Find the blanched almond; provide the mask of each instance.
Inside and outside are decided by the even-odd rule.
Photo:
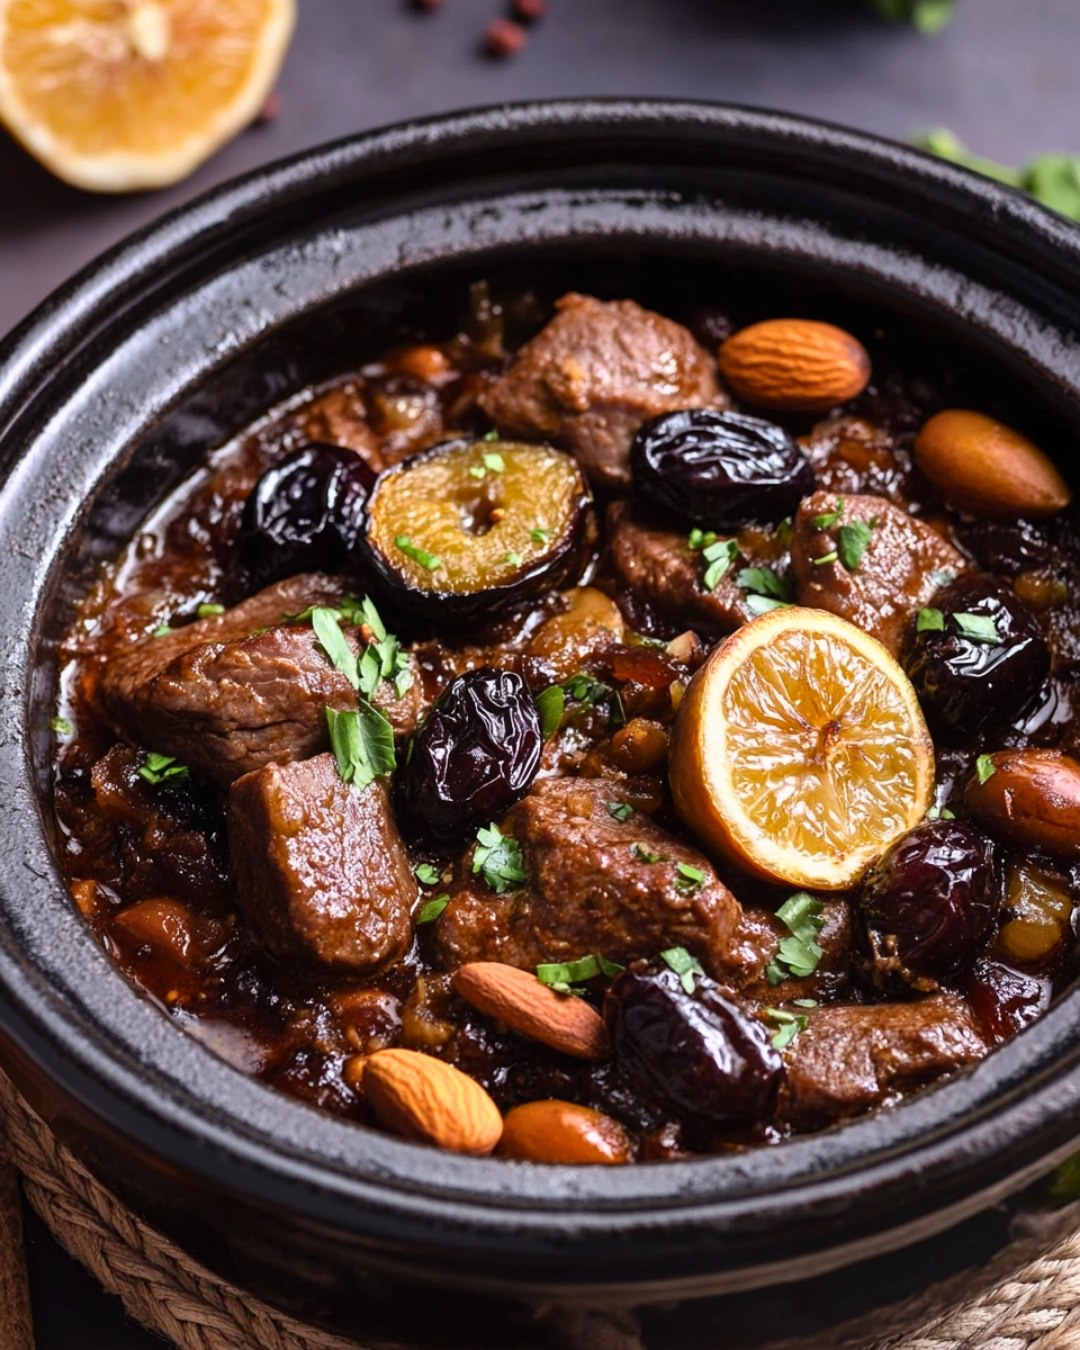
[[[477,1155],[491,1154],[502,1133],[502,1118],[498,1108],[481,1085],[452,1065],[416,1051],[389,1048],[368,1056],[362,1072],[362,1087],[367,1101],[381,1125],[405,1138],[427,1142],[455,1152]]]
[[[764,408],[798,412],[821,412],[853,399],[865,389],[872,372],[868,353],[856,337],[829,323],[799,319],[775,319],[756,323],[736,333],[722,344],[718,357],[720,372],[734,393],[745,401]]]
[[[454,990],[476,1009],[504,1023],[517,1033],[538,1041],[562,1053],[582,1059],[600,1059],[607,1053],[607,1039],[602,1020],[594,1008],[579,997],[557,994],[530,972],[496,962],[476,962],[459,967],[452,976]]]
[[[1040,848],[1056,857],[1071,859],[1080,858],[1080,762],[1058,751],[1042,749],[1004,750],[986,757],[994,773],[971,779],[965,790],[964,801],[971,815],[993,835],[1008,844],[1025,849]]]
[[[953,409],[936,414],[925,423],[915,441],[915,464],[922,473],[953,506],[975,515],[1007,518],[1054,515],[1071,502],[1071,490],[1049,457],[1020,432],[976,411]]]
[[[630,1160],[631,1146],[625,1131],[619,1122],[600,1112],[568,1102],[553,1099],[530,1102],[513,1108],[506,1117],[498,1152],[504,1157],[537,1162],[579,1164],[595,1163],[606,1164],[626,1163]]]

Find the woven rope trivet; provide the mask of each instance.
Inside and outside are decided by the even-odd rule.
[[[21,1171],[26,1198],[61,1245],[111,1293],[119,1296],[128,1314],[182,1350],[366,1350],[357,1343],[308,1326],[250,1296],[209,1271],[127,1209],[66,1150],[0,1074],[0,1106],[6,1119],[7,1149]],[[915,1333],[864,1344],[866,1350],[1080,1350],[1080,1237],[1078,1233],[1000,1282],[976,1300],[932,1320]],[[641,1342],[623,1319],[601,1319],[583,1344],[631,1350]]]

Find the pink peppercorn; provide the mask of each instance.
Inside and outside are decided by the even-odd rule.
[[[517,23],[507,20],[496,20],[489,25],[485,34],[484,46],[487,53],[493,57],[506,58],[518,54],[524,45],[527,37],[525,30]]]

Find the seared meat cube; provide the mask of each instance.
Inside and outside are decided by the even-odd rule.
[[[325,707],[341,710],[356,706],[356,694],[347,679],[332,665],[309,624],[282,624],[282,619],[313,604],[332,606],[341,601],[342,585],[329,576],[316,574],[295,577],[270,587],[223,614],[197,621],[160,638],[152,638],[107,665],[100,687],[104,709],[119,731],[138,743],[174,757],[223,785],[271,761],[282,763],[314,755],[328,744]],[[423,696],[415,669],[413,684],[401,699],[390,682],[383,682],[374,700],[401,735],[409,734],[418,720]]]
[[[520,843],[527,880],[523,890],[499,899],[471,872],[439,920],[437,938],[441,961],[450,969],[471,960],[498,960],[528,969],[541,962],[571,960],[593,952],[619,962],[653,956],[667,947],[684,946],[710,970],[725,972],[739,906],[704,856],[636,811],[622,821],[610,813],[620,802],[618,784],[603,780],[562,778],[542,781],[506,815],[501,829]],[[471,851],[463,864],[471,866]]]
[[[351,380],[342,386],[328,390],[305,407],[299,419],[299,427],[310,441],[337,445],[356,451],[376,473],[384,468],[386,462],[380,449],[379,438],[368,422],[363,394],[357,383]]]
[[[799,978],[788,977],[776,985],[769,984],[765,969],[776,957],[781,940],[790,936],[788,928],[768,910],[747,907],[741,915],[732,946],[732,982],[743,996],[769,1004],[779,1004],[791,999],[831,997],[849,983],[851,970],[853,926],[851,905],[844,898],[830,897],[823,902],[823,924],[815,939],[823,952],[812,975]]]
[[[746,592],[736,584],[735,576],[748,563],[741,555],[733,560],[711,592],[702,583],[708,565],[699,551],[689,549],[687,532],[641,523],[623,502],[612,506],[609,516],[611,563],[629,595],[631,611],[660,612],[670,627],[687,627],[706,636],[722,636],[745,624],[753,616],[746,602]]]
[[[418,892],[404,845],[390,809],[388,787],[380,779],[360,791],[340,779],[333,756],[327,754],[289,765],[269,764],[233,782],[229,795],[228,818],[230,860],[236,880],[238,903],[268,948],[282,957],[298,955],[323,964],[356,972],[370,972],[403,954],[411,939],[411,908]]]
[[[788,1084],[787,1116],[798,1128],[813,1128],[870,1110],[897,1095],[982,1059],[988,1048],[967,1004],[954,994],[940,994],[920,1001],[869,1006],[830,1006],[811,1012],[808,1028],[794,1040],[787,1054]]]
[[[899,651],[911,614],[929,603],[937,589],[966,568],[964,557],[931,527],[877,496],[838,496],[818,491],[803,501],[795,518],[791,550],[799,603],[834,613],[873,635],[894,654]]]
[[[557,302],[558,313],[517,355],[505,374],[479,396],[479,404],[504,434],[549,441],[573,452],[596,485],[625,488],[630,481],[629,448],[633,435],[644,420],[661,413],[690,407],[727,406],[718,386],[714,362],[686,328],[629,300],[606,302],[572,292]]]

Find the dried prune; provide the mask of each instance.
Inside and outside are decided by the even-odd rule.
[[[871,983],[887,993],[909,988],[925,991],[935,988],[938,981],[969,971],[979,956],[1003,901],[1003,874],[998,848],[986,834],[967,822],[944,819],[925,821],[900,839],[865,878],[859,902],[871,957],[866,968]]]
[[[382,473],[366,507],[364,551],[385,602],[417,621],[486,619],[501,608],[534,597],[577,578],[595,534],[590,495],[575,460],[564,453],[542,445],[459,440],[433,447]]]
[[[694,994],[687,994],[679,977],[672,969],[634,968],[619,975],[608,989],[603,1010],[618,1067],[645,1092],[683,1116],[707,1126],[721,1126],[732,1122],[766,1120],[772,1112],[784,1071],[780,1055],[772,1046],[767,1028],[730,994],[705,975],[694,976]]]
[[[647,421],[635,435],[630,454],[634,489],[639,498],[690,523],[721,529],[738,527],[754,520],[774,521],[791,514],[802,498],[815,488],[814,472],[802,451],[781,427],[762,419],[728,411],[694,409],[665,414]]]
[[[960,737],[973,736],[1010,725],[1037,696],[1049,672],[1051,660],[1048,644],[1036,619],[1011,591],[989,578],[970,573],[948,584],[934,596],[933,609],[921,610],[905,654],[905,665],[928,719],[937,733]]]
[[[995,1044],[1003,1043],[1037,1020],[1049,1005],[1052,987],[1050,978],[1019,971],[1005,964],[987,959],[979,959],[963,991],[985,1035]]]
[[[238,543],[245,572],[254,588],[261,588],[283,578],[310,570],[338,571],[345,565],[362,532],[363,508],[377,475],[360,455],[343,447],[322,443],[310,443],[298,449],[263,474],[245,501]]]
[[[539,767],[542,738],[538,706],[519,675],[511,672],[482,667],[453,680],[430,710],[415,736],[399,789],[404,810],[435,839],[445,843],[460,841],[479,824],[498,816],[528,791]]]

